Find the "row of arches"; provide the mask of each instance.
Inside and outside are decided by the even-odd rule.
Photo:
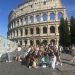
[[[46,21],[48,20],[48,16],[50,20],[55,20],[55,17],[56,15],[53,11],[52,14],[51,12],[49,16],[47,13],[43,13],[41,17],[41,14],[39,14],[34,17],[34,15],[22,17],[21,18],[14,21],[13,21],[9,27],[9,29],[11,29],[15,27],[17,24],[19,27],[20,24],[23,25],[25,20],[26,25],[30,23],[29,22],[32,24],[33,24],[35,19],[37,21],[35,22],[40,22],[42,17],[43,21],[47,22]],[[57,17],[58,15],[58,20],[59,20],[63,17],[63,13],[62,12],[58,12]]]
[[[46,45],[48,44],[48,40],[44,39],[43,41],[37,40],[35,40],[36,42],[34,44],[34,40],[31,40],[29,40],[30,45],[36,44],[37,45],[43,44]],[[51,39],[50,42],[51,43],[52,41],[55,45],[56,40],[55,42],[55,39]],[[28,44],[28,40],[24,40],[24,43],[25,45]],[[21,44],[19,45],[22,45],[22,41],[18,42]]]
[[[47,34],[48,32],[48,28],[47,27],[43,27],[42,30],[40,29],[42,28],[36,27],[36,30],[33,29],[35,28],[25,28],[24,33],[22,27],[21,30],[20,28],[18,32],[18,30],[14,30],[11,35],[13,35],[13,37],[21,35],[19,36],[23,36],[23,34],[26,35],[33,35],[35,31],[36,35],[37,34],[41,34],[41,31],[42,31],[43,34]],[[50,34],[51,33],[55,33],[55,26],[51,26],[49,29]],[[11,33],[11,32],[10,31],[10,33]]]

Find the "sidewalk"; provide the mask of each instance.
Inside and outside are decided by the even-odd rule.
[[[60,65],[57,69],[53,70],[49,67],[45,68],[40,68],[34,69],[32,68],[30,69],[24,66],[19,63],[14,62],[10,63],[0,63],[0,75],[75,75],[75,63],[70,62],[71,56],[66,54],[63,54],[61,55],[62,59],[63,65],[61,68]]]

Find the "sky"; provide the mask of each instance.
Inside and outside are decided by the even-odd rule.
[[[0,0],[0,35],[5,36],[3,37],[7,37],[8,25],[8,16],[11,10],[17,7],[17,5],[23,2],[25,0]],[[75,0],[62,0],[63,5],[66,7],[69,18],[71,16],[74,16],[75,18]]]

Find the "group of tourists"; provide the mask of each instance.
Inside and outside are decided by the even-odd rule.
[[[18,50],[19,50],[18,53],[18,58],[21,62],[21,63],[25,64],[28,68],[32,68],[30,67],[34,68],[38,68],[40,66],[44,68],[46,68],[48,65],[50,67],[51,66],[54,70],[57,64],[58,67],[58,65],[62,66],[60,55],[61,55],[62,47],[55,44],[56,43],[51,42],[50,44],[46,45],[35,45],[37,46],[33,45],[29,46],[27,50],[24,54],[24,58],[20,57],[21,53],[20,52],[21,48],[19,45]],[[17,58],[16,57],[16,59],[17,59]]]

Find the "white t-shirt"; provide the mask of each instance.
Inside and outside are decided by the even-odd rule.
[[[21,51],[21,47],[18,47],[18,51]]]

